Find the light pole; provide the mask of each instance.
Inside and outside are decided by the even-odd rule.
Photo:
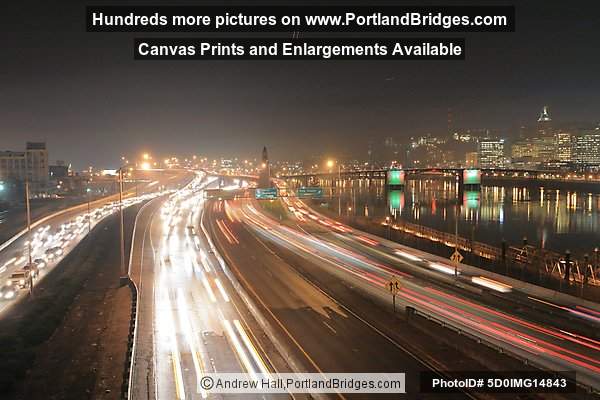
[[[594,256],[595,260],[594,265],[592,270],[592,274],[594,281],[596,278],[596,274],[597,270],[600,266],[599,249],[600,248],[596,247],[594,249]]]
[[[338,207],[341,216],[341,184],[342,186],[341,179],[341,165],[338,161]]]
[[[88,179],[86,191],[87,201],[87,209],[88,229],[88,233],[92,232],[91,231],[91,222],[90,203],[90,194],[91,190],[89,186],[90,182]]]
[[[30,201],[28,171],[26,169],[25,184],[25,188],[26,208],[27,216],[28,246],[27,244],[28,252],[28,259],[29,281],[29,292],[32,297],[33,293],[33,271],[32,254],[31,231],[31,224]]]
[[[387,239],[390,240],[391,240],[391,220],[390,216],[386,216],[385,221],[386,221],[387,229]]]
[[[455,206],[455,255],[458,251],[458,220],[459,216],[458,207],[458,203],[456,203]],[[457,257],[455,257],[454,266],[454,275],[456,279],[458,276],[458,264],[459,262]]]
[[[341,210],[341,187],[340,189],[341,181],[341,164],[337,161],[338,167],[338,181],[336,186],[336,190],[338,198],[338,215],[340,216],[342,215]],[[336,161],[332,159],[331,159],[327,161],[327,166],[329,169],[329,173],[333,172],[332,171],[332,167],[335,165]],[[332,179],[332,183],[334,181],[333,177]]]
[[[124,227],[123,204],[123,166],[121,166],[118,171],[119,190],[119,194],[120,234],[120,262],[121,266],[120,271],[121,271],[120,282],[121,285],[125,285],[128,281],[128,275],[125,269],[125,256],[124,233]]]

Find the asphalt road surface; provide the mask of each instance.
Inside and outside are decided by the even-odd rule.
[[[432,318],[468,333],[545,369],[557,371],[576,371],[579,384],[600,388],[600,343],[593,335],[597,327],[599,313],[589,305],[563,304],[554,299],[548,299],[543,292],[528,293],[522,288],[518,291],[506,284],[477,274],[476,270],[463,265],[459,266],[459,278],[454,277],[454,265],[449,261],[356,231],[315,213],[300,202],[288,203],[290,214],[283,222],[267,216],[253,200],[227,201],[229,220],[223,223],[230,225],[241,222],[251,227],[257,236],[302,255],[308,260],[325,264],[330,273],[358,288],[383,304],[389,304],[393,300],[387,288],[390,280],[399,279],[401,288],[396,297],[398,307],[411,306]],[[231,240],[241,240],[232,234]],[[506,303],[503,308],[497,304],[502,302]]]
[[[216,183],[214,179],[200,175],[187,186],[165,200],[157,199],[151,202],[140,212],[134,232],[131,275],[139,290],[138,315],[138,328],[136,336],[131,387],[131,399],[193,399],[223,397],[210,395],[201,388],[200,379],[208,372],[224,372],[269,373],[275,369],[249,326],[246,315],[237,308],[242,306],[221,268],[222,263],[198,228],[205,201],[203,189]],[[243,395],[238,396],[229,395],[224,398],[257,398]],[[260,396],[279,398],[288,396]]]
[[[231,267],[262,306],[262,311],[272,320],[272,324],[278,328],[277,334],[284,339],[290,356],[298,360],[305,372],[342,372],[349,373],[406,372],[406,398],[416,399],[455,398],[467,398],[466,394],[447,395],[429,394],[419,394],[419,372],[434,369],[431,365],[420,359],[387,334],[322,291],[302,276],[277,254],[263,244],[259,237],[241,227],[239,218],[242,214],[225,202],[215,202],[209,210],[206,224],[218,248],[222,249],[226,263]],[[341,394],[337,398],[373,398],[373,395]],[[377,395],[377,398],[399,398],[391,395]],[[391,323],[398,323],[392,318]]]
[[[28,285],[33,284],[33,291],[37,282],[45,277],[88,233],[97,223],[113,213],[118,212],[118,196],[111,196],[90,202],[90,211],[88,217],[88,203],[75,206],[53,213],[32,221],[31,239],[26,230],[21,231],[0,245],[0,318],[2,318],[3,311],[25,297],[29,291]],[[144,201],[159,195],[161,186],[185,179],[185,174],[176,174],[157,178],[142,185],[137,189],[132,189],[124,193],[124,207]],[[25,281],[23,285],[8,284],[9,279],[15,271],[20,270],[28,264],[29,248],[29,240],[31,240],[31,259],[38,268],[39,274],[32,282]]]

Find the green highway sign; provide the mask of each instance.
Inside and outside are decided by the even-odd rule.
[[[276,188],[257,188],[255,191],[255,198],[258,199],[276,199],[278,196],[278,189]]]
[[[323,188],[319,187],[300,187],[297,191],[297,193],[298,197],[303,198],[322,198],[323,196]]]

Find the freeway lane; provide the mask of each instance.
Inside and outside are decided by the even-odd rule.
[[[217,182],[200,174],[189,185],[170,196],[166,201],[157,200],[143,209],[136,223],[131,268],[132,277],[139,289],[138,328],[135,341],[130,397],[134,399],[149,399],[249,398],[241,396],[213,396],[202,390],[200,380],[205,372],[228,372],[269,373],[275,369],[252,330],[246,316],[239,311],[236,295],[220,269],[220,262],[197,228],[205,200],[203,190]],[[263,396],[270,398],[286,398],[289,396]]]
[[[446,285],[437,285],[374,259],[368,254],[340,246],[333,242],[307,233],[299,228],[293,229],[265,216],[250,202],[245,202],[242,208],[237,201],[235,214],[262,236],[275,243],[303,255],[308,259],[318,259],[329,263],[329,272],[359,288],[384,304],[389,304],[391,299],[385,288],[388,281],[394,275],[401,278],[403,286],[399,296],[401,306],[410,305],[440,320],[474,336],[479,337],[516,355],[551,370],[577,370],[579,383],[599,388],[600,356],[600,342],[585,336],[542,325],[498,310],[464,296],[461,291],[452,290]],[[424,269],[418,260],[408,257],[417,257],[407,252],[399,261],[418,269]],[[429,265],[435,272],[445,275],[448,271],[446,266],[437,262]],[[322,229],[328,229],[327,225],[320,224]]]
[[[297,227],[310,234],[357,252],[366,254],[382,263],[391,263],[396,268],[408,273],[416,275],[422,279],[436,283],[445,283],[451,289],[481,300],[511,313],[522,313],[527,318],[562,329],[600,340],[598,325],[600,321],[600,305],[492,273],[466,264],[459,264],[457,268],[459,272],[458,277],[454,276],[455,264],[444,258],[436,256],[363,232],[351,228],[324,216],[306,206],[302,201],[283,198],[285,203],[298,223]]]
[[[546,325],[578,335],[586,336],[594,340],[600,340],[600,333],[598,329],[600,321],[600,305],[578,299],[573,297],[504,277],[464,264],[457,265],[458,277],[454,276],[455,265],[448,260],[389,241],[373,235],[358,231],[327,218],[309,209],[301,202],[284,199],[290,209],[300,216],[297,227],[309,234],[356,253],[367,255],[372,259],[382,264],[389,264],[397,270],[410,274],[424,282],[442,285],[444,289],[459,293],[471,300],[484,303],[495,308],[540,324]]]
[[[67,254],[78,244],[97,223],[109,215],[118,211],[118,203],[115,196],[111,196],[90,203],[90,216],[87,212],[87,204],[79,205],[50,215],[35,221],[32,225],[32,259],[38,267],[40,276],[33,280],[34,287],[37,282],[48,274],[60,261]],[[12,285],[5,284],[13,272],[24,267],[28,261],[28,236],[25,231],[18,234],[0,246],[0,303],[0,316],[4,315],[3,311],[26,296],[28,290]],[[158,195],[158,189],[167,182],[159,178],[139,188],[137,198],[135,188],[124,194],[124,207],[147,200]]]
[[[230,266],[256,300],[262,305],[262,310],[277,328],[277,335],[287,341],[288,354],[301,362],[303,371],[316,372],[407,372],[407,398],[415,398],[419,384],[419,371],[432,369],[429,362],[425,363],[419,360],[400,344],[380,330],[311,284],[283,259],[267,247],[257,235],[242,222],[243,211],[232,206],[235,202],[215,202],[207,211],[207,224],[210,234]],[[465,398],[467,395],[449,395],[421,394],[419,398],[427,399],[442,398]],[[344,395],[349,398],[371,398],[372,396]]]

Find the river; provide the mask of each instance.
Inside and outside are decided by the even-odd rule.
[[[593,254],[594,247],[600,247],[600,193],[593,193],[518,186],[481,186],[480,190],[468,190],[459,195],[458,185],[453,182],[434,179],[409,180],[403,190],[387,190],[382,180],[356,180],[344,182],[341,199],[336,196],[335,189],[325,190],[325,201],[332,211],[351,217],[362,216],[380,220],[388,216],[394,219],[400,219],[453,233],[457,227],[459,235],[499,247],[503,238],[510,244],[521,245],[525,237],[529,244],[563,253],[569,249],[574,255]]]

